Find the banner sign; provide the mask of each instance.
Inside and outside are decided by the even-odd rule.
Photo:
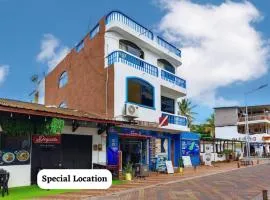
[[[60,135],[54,136],[38,135],[33,135],[32,138],[33,143],[36,144],[60,144],[61,142],[61,137]]]
[[[7,150],[3,149],[5,150],[0,150],[0,166],[11,165],[19,165],[30,164],[30,154],[29,150],[22,149],[16,150]]]
[[[199,147],[199,141],[193,140],[182,140],[182,156],[192,156],[199,155],[200,152]]]

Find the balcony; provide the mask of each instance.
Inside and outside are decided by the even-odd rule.
[[[121,50],[120,50],[110,53],[107,58],[108,64],[109,65],[110,65],[118,62],[126,64],[132,67],[156,77],[159,77],[159,74],[161,74],[161,79],[176,86],[186,89],[186,81],[175,75],[167,71],[153,65],[146,62],[142,59],[132,55],[128,53]]]
[[[111,11],[106,17],[106,25],[108,25],[113,22],[117,22],[129,27],[130,28],[136,32],[139,34],[137,35],[142,35],[146,37],[148,39],[152,41],[160,47],[172,53],[178,57],[181,57],[181,50],[180,50],[173,45],[168,42],[160,37],[159,36],[155,36],[152,31],[141,25],[134,20],[122,13],[117,11]]]
[[[183,126],[187,126],[187,118],[183,116],[178,115],[174,115],[166,113],[162,113],[162,117],[168,116],[168,123],[171,124]]]
[[[264,114],[260,115],[249,115],[248,117],[248,121],[270,121],[270,116],[266,115],[262,115]],[[245,122],[245,117],[240,117],[239,120],[239,122]]]

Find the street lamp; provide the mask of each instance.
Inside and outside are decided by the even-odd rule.
[[[246,151],[247,155],[246,156],[249,160],[250,154],[250,147],[249,140],[248,135],[249,137],[249,131],[248,116],[248,112],[247,99],[247,95],[248,95],[262,89],[269,86],[267,85],[269,84],[264,84],[262,85],[257,88],[252,90],[245,93],[244,92],[245,100],[245,125],[246,141]]]

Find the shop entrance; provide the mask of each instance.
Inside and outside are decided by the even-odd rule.
[[[138,164],[136,163],[146,164],[147,160],[147,139],[143,139],[129,138],[120,137],[120,149],[122,152],[122,164],[124,167],[127,163]]]
[[[36,185],[37,175],[40,169],[45,169],[91,169],[92,167],[92,136],[84,135],[79,135],[63,134],[60,136],[42,136],[44,135],[37,136],[33,136],[32,141],[31,166],[31,183]]]

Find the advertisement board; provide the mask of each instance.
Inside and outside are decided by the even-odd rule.
[[[2,149],[4,150],[0,150],[0,166],[11,165],[20,165],[29,164],[30,162],[30,154],[29,150],[23,149],[14,150]]]

